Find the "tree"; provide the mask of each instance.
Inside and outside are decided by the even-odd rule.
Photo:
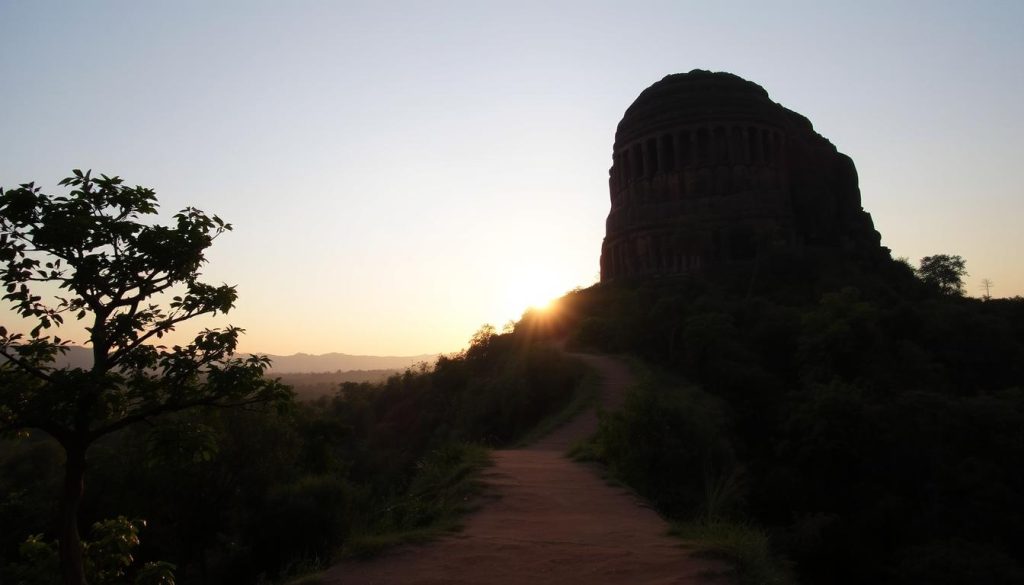
[[[984,278],[981,282],[981,288],[985,291],[982,298],[986,301],[991,300],[991,290],[994,286],[994,282],[988,278]]]
[[[968,274],[965,267],[966,261],[959,255],[938,254],[933,256],[928,256],[921,259],[920,266],[916,272],[918,276],[922,281],[935,287],[944,294],[962,296],[964,292],[963,278]]]
[[[262,376],[270,361],[265,356],[233,357],[241,328],[205,329],[189,343],[168,348],[158,341],[181,323],[202,315],[227,314],[237,299],[235,287],[200,282],[205,250],[232,225],[192,207],[179,212],[170,226],[152,225],[141,220],[158,212],[153,189],[125,186],[120,178],[77,171],[59,184],[72,190],[65,196],[49,196],[31,182],[0,193],[0,283],[7,288],[2,299],[11,303],[15,312],[34,326],[28,334],[0,331],[0,404],[0,437],[36,428],[50,434],[62,447],[66,455],[59,532],[61,569],[65,585],[85,584],[78,514],[83,493],[87,450],[101,437],[164,414],[199,407],[237,407],[287,399],[290,389]],[[90,368],[56,368],[53,363],[58,353],[66,350],[69,341],[43,333],[60,327],[68,316],[85,321],[93,361]]]

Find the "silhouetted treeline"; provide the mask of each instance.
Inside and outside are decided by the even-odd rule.
[[[441,358],[434,369],[411,370],[388,378],[384,383],[346,382],[333,396],[306,403],[295,402],[278,411],[211,410],[179,414],[121,432],[98,444],[89,460],[90,486],[83,508],[83,526],[120,515],[147,520],[137,558],[166,560],[176,565],[178,583],[252,583],[326,565],[354,536],[427,527],[451,510],[449,484],[467,471],[465,459],[479,456],[465,444],[502,445],[515,440],[542,420],[571,402],[583,376],[583,368],[549,347],[526,343],[522,335],[497,335],[483,328],[463,354]],[[43,436],[34,434],[24,440],[0,442],[0,583],[47,583],[50,576],[37,570],[36,581],[13,580],[33,572],[18,555],[19,544],[32,534],[53,535],[61,473],[59,446]]]
[[[569,344],[637,355],[655,369],[618,414],[604,418],[595,449],[619,476],[673,518],[751,520],[767,530],[776,549],[793,562],[801,583],[1024,583],[1024,370],[1024,298],[981,300],[943,294],[917,280],[906,265],[897,262],[874,268],[781,262],[718,276],[717,284],[695,280],[599,286],[567,295],[560,309],[565,316],[555,329],[571,336]]]
[[[400,374],[403,370],[395,369],[378,369],[376,370],[355,370],[327,372],[287,373],[270,373],[267,377],[276,378],[283,383],[291,387],[299,401],[315,400],[323,396],[329,397],[335,394],[342,383],[350,382],[363,383],[361,382],[379,383],[396,374]]]

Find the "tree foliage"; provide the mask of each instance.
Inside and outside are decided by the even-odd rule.
[[[965,293],[963,279],[967,275],[965,259],[958,255],[937,254],[932,256],[928,256],[921,259],[920,266],[916,272],[920,279],[926,283],[935,287],[943,293],[961,296]]]
[[[158,210],[153,189],[126,186],[120,178],[77,171],[59,183],[71,191],[63,196],[49,196],[31,182],[0,193],[0,284],[6,288],[3,298],[32,327],[27,335],[0,328],[0,378],[0,435],[36,428],[53,436],[66,451],[61,540],[61,562],[65,583],[83,583],[82,556],[77,527],[77,507],[81,499],[86,451],[97,439],[133,424],[165,414],[201,406],[236,407],[277,400],[288,396],[287,388],[262,376],[269,362],[264,356],[234,357],[241,328],[204,329],[190,343],[168,347],[158,344],[162,337],[190,318],[229,312],[238,297],[234,286],[208,284],[200,280],[206,249],[232,225],[192,207],[175,214],[173,225],[165,226],[144,221]],[[70,342],[51,332],[70,318],[84,321],[94,359],[91,368],[55,368],[54,359]]]
[[[140,544],[139,533],[146,523],[141,520],[130,520],[123,516],[94,523],[91,529],[92,541],[83,542],[85,573],[89,582],[95,585],[174,585],[174,565],[164,562],[149,562],[134,570],[134,551]],[[57,548],[56,543],[46,542],[40,533],[29,537],[20,547],[21,562],[15,564],[10,573],[19,585],[46,585],[57,581],[60,577]]]
[[[549,345],[529,343],[529,336],[518,330],[510,334],[484,333],[464,352],[443,357],[434,368],[419,367],[378,383],[346,381],[335,395],[281,409],[193,409],[156,418],[147,424],[133,425],[96,443],[89,452],[89,488],[82,505],[82,525],[120,516],[148,519],[128,577],[136,579],[147,562],[164,560],[176,565],[175,582],[185,585],[284,582],[307,571],[324,568],[339,551],[359,556],[429,533],[442,533],[471,502],[483,450],[468,444],[513,445],[586,396],[585,368]],[[37,544],[52,542],[52,504],[46,497],[60,489],[60,447],[43,433],[34,432],[24,440],[0,442],[0,574],[0,583],[17,583],[29,566],[42,573],[56,555],[20,555],[27,535],[46,534]]]
[[[1024,583],[1024,506],[1018,496],[1024,487],[1019,463],[1024,457],[1024,298],[983,300],[942,293],[914,278],[902,263],[891,266],[834,281],[811,271],[799,287],[784,284],[756,295],[721,287],[718,282],[649,283],[647,287],[605,284],[564,297],[562,311],[571,317],[568,344],[634,354],[652,366],[653,379],[633,391],[621,411],[604,417],[591,453],[609,464],[613,472],[675,520],[714,520],[715,512],[731,522],[765,527],[775,550],[788,558],[803,583]]]

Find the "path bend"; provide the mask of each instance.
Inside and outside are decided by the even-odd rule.
[[[369,561],[346,561],[329,568],[321,581],[326,585],[505,585],[520,584],[651,585],[724,583],[722,564],[690,555],[676,539],[667,536],[668,523],[626,490],[611,486],[601,479],[595,466],[578,463],[564,457],[569,447],[597,431],[597,416],[593,407],[527,448],[493,451],[494,464],[482,474],[489,493],[498,496],[467,517],[462,532],[424,545],[399,547]],[[618,408],[632,379],[627,365],[617,358],[585,354],[571,354],[596,369],[602,380],[598,402],[606,409]]]

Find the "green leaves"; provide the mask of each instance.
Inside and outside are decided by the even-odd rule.
[[[191,206],[174,215],[170,226],[141,220],[157,212],[156,193],[150,188],[126,185],[121,178],[77,169],[58,183],[69,191],[63,196],[44,195],[32,182],[0,193],[0,284],[5,292],[2,298],[30,323],[28,335],[0,335],[0,355],[7,356],[0,372],[0,404],[7,426],[49,424],[54,431],[94,437],[165,412],[207,404],[248,403],[282,398],[284,392],[261,381],[266,359],[233,359],[241,328],[206,329],[185,347],[152,345],[181,324],[198,316],[229,312],[239,296],[235,286],[207,284],[200,280],[205,254],[217,236],[233,228],[223,220]],[[65,314],[90,321],[86,330],[96,359],[90,369],[56,375],[51,365],[57,351],[64,350],[68,341],[45,333],[64,324]],[[42,387],[12,386],[15,372],[35,378]],[[41,285],[61,290],[60,296],[46,298],[36,290]],[[170,302],[160,302],[165,293],[175,294]]]
[[[147,225],[136,220],[157,211],[155,193],[150,188],[125,186],[120,178],[103,175],[98,179],[76,170],[74,176],[61,180],[61,185],[75,188],[68,196],[56,197],[43,194],[31,183],[0,194],[0,258],[9,264],[0,274],[3,284],[49,281],[71,290],[84,299],[112,301],[127,307],[138,296],[147,296],[196,279],[198,269],[205,261],[204,253],[215,237],[231,227],[218,218],[211,218],[191,207],[178,214],[176,226]],[[39,267],[44,260],[46,271]]]
[[[136,585],[174,585],[174,565],[163,561],[149,562],[138,568],[133,553],[140,543],[139,533],[147,524],[141,519],[129,520],[124,515],[94,523],[92,527],[92,540],[83,543],[85,566],[88,582],[97,585],[125,585],[130,582]],[[28,537],[19,547],[21,562],[14,565],[12,573],[19,583],[27,585],[42,585],[60,581],[57,542],[46,542],[40,533]],[[130,573],[134,573],[134,579],[129,580]]]
[[[171,226],[143,220],[158,210],[153,189],[126,186],[121,178],[77,170],[59,183],[70,191],[64,196],[46,195],[31,183],[0,193],[0,285],[5,290],[2,299],[30,324],[28,337],[0,328],[0,437],[35,427],[53,436],[65,450],[69,483],[83,482],[85,452],[99,437],[156,417],[197,407],[239,407],[268,402],[285,403],[291,395],[288,387],[262,377],[269,363],[265,357],[234,358],[241,328],[206,329],[185,346],[166,347],[152,344],[184,322],[202,315],[229,312],[238,298],[235,286],[206,284],[199,279],[207,248],[232,225],[190,206],[175,215]],[[83,569],[92,583],[125,583],[142,523],[120,517],[94,525],[95,540],[86,545],[86,565],[63,566],[71,581],[82,582]],[[66,350],[67,340],[43,333],[63,325],[65,313],[90,322],[86,329],[93,359],[90,368],[54,368],[56,352]],[[137,572],[135,584],[173,585],[172,566],[153,562]],[[79,541],[74,512],[62,520],[61,540],[75,547]],[[65,492],[64,510],[76,510],[80,494]],[[201,459],[209,451],[199,440],[190,446]],[[48,544],[28,542],[29,552],[41,554]]]
[[[35,211],[40,197],[39,193],[40,189],[32,183],[22,185],[15,189],[4,192],[0,189],[0,209],[5,217],[12,222],[19,222],[24,223],[32,220]]]

